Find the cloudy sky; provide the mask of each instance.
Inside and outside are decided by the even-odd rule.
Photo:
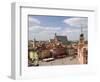
[[[81,27],[83,28],[83,32],[85,37],[85,39],[87,39],[88,29],[87,30],[88,26],[88,19],[87,17],[83,17],[67,16],[42,16],[30,15],[29,17],[28,15],[28,20],[29,36],[29,40],[33,40],[35,38],[37,40],[46,40],[53,39],[54,37],[55,32],[57,35],[63,35],[68,37],[68,40],[79,40],[79,36],[81,32]]]

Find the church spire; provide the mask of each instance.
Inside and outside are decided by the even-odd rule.
[[[81,24],[81,29],[80,40],[83,41],[84,41],[84,37],[83,30],[83,26]]]
[[[35,41],[36,41],[35,37],[34,40]]]
[[[81,24],[81,34],[83,34],[83,28]]]
[[[56,32],[55,34],[55,38],[57,36]]]
[[[36,46],[36,39],[34,37],[33,45],[34,49]]]

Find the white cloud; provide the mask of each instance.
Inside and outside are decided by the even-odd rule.
[[[51,27],[37,26],[31,26],[33,27],[29,28],[29,39],[33,39],[36,38],[38,40],[49,40],[49,39],[54,37],[54,34],[60,31],[61,29],[61,27]]]
[[[53,39],[56,32],[58,36],[59,35],[63,35],[68,37],[68,40],[79,40],[79,36],[81,32],[80,29],[76,29],[68,27],[67,27],[63,29],[60,28],[62,27],[48,27],[38,26],[34,26],[30,28],[29,29],[29,38],[32,39],[36,38],[38,40],[46,40]],[[86,39],[87,37],[87,28],[84,28],[83,32],[85,36]]]
[[[63,31],[63,33],[68,33],[75,32],[79,32],[81,30],[77,29],[69,28],[65,28]]]
[[[32,35],[33,37],[31,38],[36,38],[36,40],[49,40],[53,38],[54,38],[54,33],[52,32],[42,32],[38,33],[32,33]]]
[[[29,20],[29,27],[35,26],[36,25],[40,25],[40,21],[39,20],[32,17],[29,17],[28,22]]]
[[[72,28],[69,27],[68,29],[68,27],[66,28],[62,30],[61,30],[59,34],[62,35],[69,37],[68,38],[68,40],[79,40],[80,33],[81,33],[80,29],[76,29]],[[85,28],[83,29],[83,33],[86,40],[88,36],[87,35],[87,30],[89,29]]]
[[[46,32],[51,31],[57,31],[62,29],[59,27],[50,27],[38,26],[34,26],[30,28],[29,27],[29,31],[35,32],[39,32],[48,31]]]
[[[62,32],[63,35],[67,35],[70,40],[79,40],[79,36],[81,32],[81,28],[80,27],[82,27],[83,29],[83,31],[85,39],[87,39],[88,35],[87,37],[88,33],[87,35],[88,31],[88,27],[87,29],[88,22],[88,18],[83,17],[85,18],[79,17],[75,18],[73,18],[65,19],[63,22],[68,25],[71,25],[69,27],[65,28]],[[79,28],[73,28],[75,27],[79,27]]]
[[[78,27],[82,26],[87,27],[88,19],[84,17],[82,18],[78,18],[80,17],[76,18],[72,18],[66,19],[64,21],[65,24],[70,24],[68,25]]]
[[[68,40],[79,40],[79,37],[81,30],[80,28],[70,28],[73,27],[80,27],[81,24],[87,27],[87,22],[88,22],[87,18],[73,18],[65,19],[64,22],[65,24],[69,24],[70,26],[63,29],[61,28],[63,27],[53,27],[45,26],[45,27],[40,25],[40,21],[34,18],[29,18],[29,39],[33,39],[36,38],[38,40],[48,40],[52,38],[54,38],[54,34],[57,33],[59,35],[63,35],[68,37]],[[88,29],[86,28],[83,29],[83,30],[85,37],[86,39],[87,37],[87,33]]]

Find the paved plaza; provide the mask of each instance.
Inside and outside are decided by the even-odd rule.
[[[71,56],[63,58],[52,60],[54,61],[49,61],[47,62],[43,61],[39,61],[39,66],[45,66],[58,65],[68,65],[79,64],[78,59],[79,58],[75,57],[74,58]]]

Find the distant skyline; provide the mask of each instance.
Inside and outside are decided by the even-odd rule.
[[[57,35],[66,36],[68,37],[68,40],[79,40],[79,38],[81,31],[81,26],[83,29],[83,33],[86,40],[88,37],[88,19],[87,17],[83,17],[69,16],[47,16],[31,15],[29,16],[28,17],[28,22],[29,36],[29,40],[33,40],[34,38],[39,41],[40,40],[49,40],[54,38],[56,32]]]

